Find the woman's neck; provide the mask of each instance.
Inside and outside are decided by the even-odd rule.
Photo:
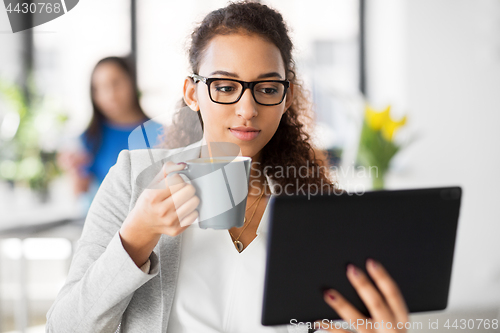
[[[267,180],[265,176],[261,171],[259,167],[259,163],[257,161],[257,163],[252,161],[252,165],[250,175],[250,177],[248,195],[251,196],[259,196],[262,192],[263,191],[267,192]]]
[[[260,195],[263,191],[266,193],[270,193],[269,185],[267,181],[267,178],[262,169],[261,156],[260,152],[252,157],[252,165],[250,171],[249,194],[251,196],[256,196]]]
[[[118,117],[111,118],[107,118],[107,121],[112,124],[117,125],[133,125],[146,120],[146,119],[140,110],[136,109],[135,109],[127,112],[126,112]]]

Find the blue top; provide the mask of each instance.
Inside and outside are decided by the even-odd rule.
[[[118,155],[122,150],[127,149],[131,150],[136,149],[144,149],[153,148],[161,143],[161,136],[163,133],[163,126],[152,120],[131,125],[118,125],[105,122],[101,124],[101,143],[99,148],[95,154],[91,154],[91,146],[84,132],[80,137],[85,148],[92,157],[90,163],[83,168],[83,172],[93,175],[99,186],[111,167],[116,163]]]

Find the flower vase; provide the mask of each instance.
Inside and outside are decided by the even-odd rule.
[[[380,190],[384,189],[385,185],[385,181],[386,171],[378,170],[376,170],[371,172],[372,184],[372,189],[375,190]]]

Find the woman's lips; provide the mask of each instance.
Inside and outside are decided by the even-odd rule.
[[[241,140],[248,141],[255,139],[259,134],[261,130],[257,130],[253,129],[252,130],[236,128],[229,128],[230,132],[237,138]]]

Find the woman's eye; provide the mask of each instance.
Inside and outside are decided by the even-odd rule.
[[[221,92],[232,92],[234,91],[234,87],[228,86],[218,86],[217,88],[216,86],[216,91]]]
[[[273,88],[261,88],[260,91],[261,92],[265,94],[275,94],[279,91],[277,89]]]

